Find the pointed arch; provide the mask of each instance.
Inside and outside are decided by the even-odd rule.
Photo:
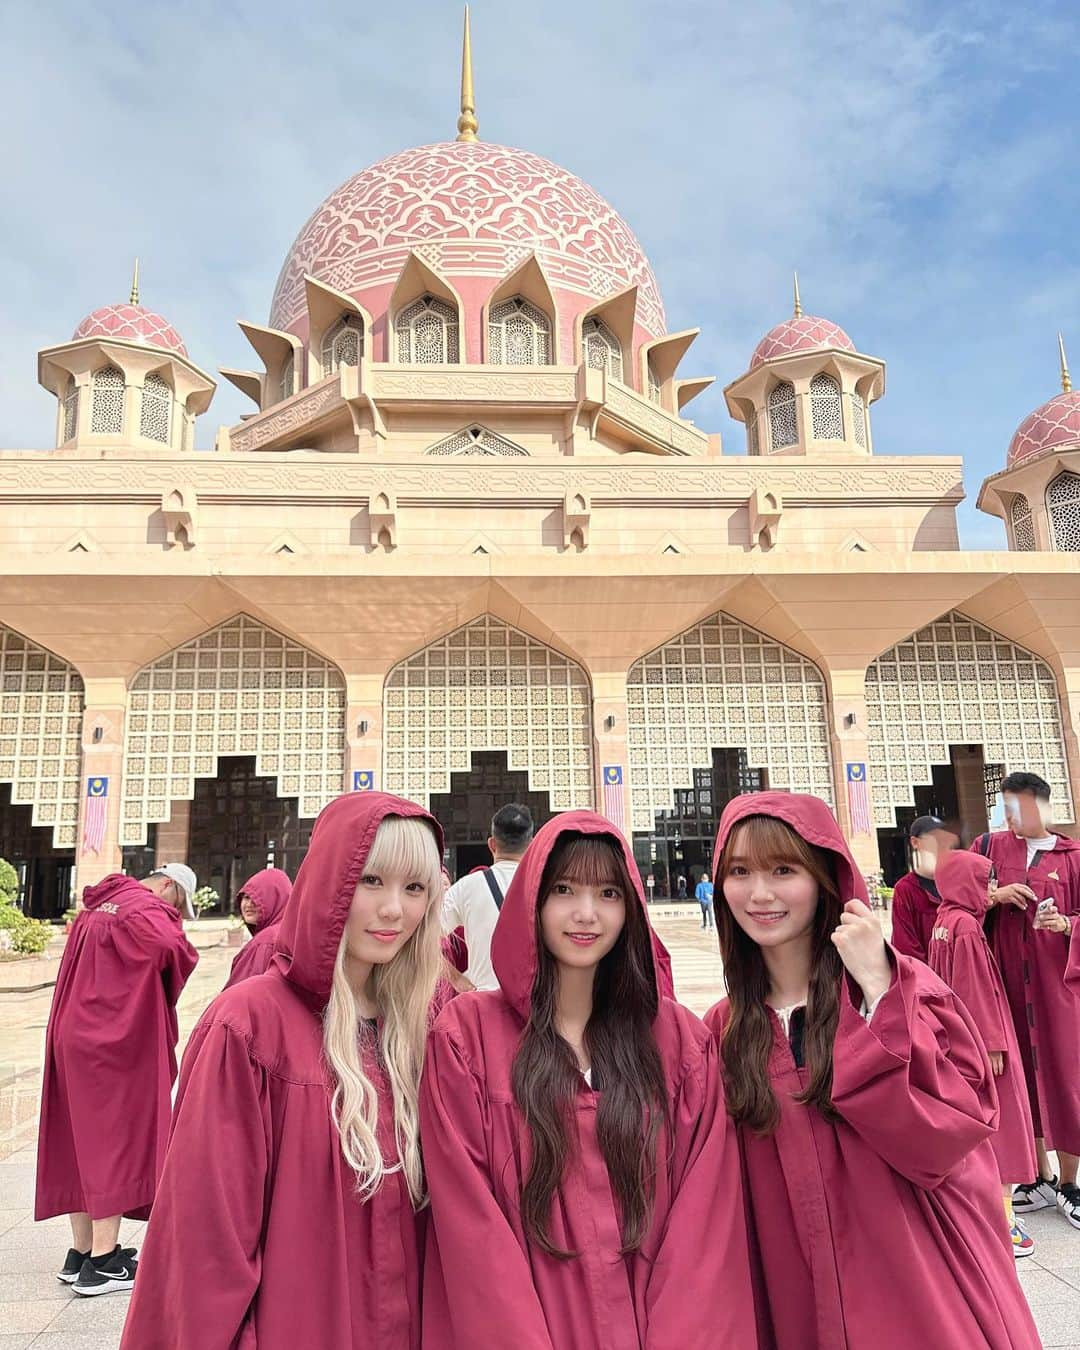
[[[436,443],[425,451],[425,455],[436,456],[527,457],[529,453],[526,449],[480,424],[473,424]]]
[[[167,445],[170,441],[172,418],[173,390],[157,371],[145,375],[141,392],[140,413],[140,434],[143,438]]]
[[[1027,498],[1022,492],[1013,496],[1009,511],[1009,521],[1011,528],[1013,550],[1018,551],[1035,551],[1036,545],[1031,507]]]
[[[329,661],[242,612],[156,659],[137,673],[129,686],[126,732],[120,844],[143,845],[149,823],[168,821],[173,800],[192,800],[197,778],[214,777],[221,755],[254,755],[258,775],[275,778],[280,796],[298,797],[300,817],[311,818],[342,791],[344,782],[346,690],[341,672]]]
[[[446,279],[415,252],[410,252],[393,288],[389,304],[390,323],[393,348],[390,359],[402,364],[458,364],[461,359],[461,344],[464,333],[464,309],[458,292]]]
[[[108,365],[94,372],[91,383],[91,432],[95,434],[122,434],[124,426],[125,375],[116,365]]]
[[[1064,470],[1052,480],[1046,490],[1046,501],[1051,540],[1055,551],[1080,552],[1080,474]]]
[[[950,745],[982,744],[986,761],[1036,771],[1051,785],[1055,809],[1068,811],[1071,798],[1058,691],[1053,671],[1042,659],[955,610],[918,630],[874,660],[866,671],[869,761],[874,822],[880,827],[895,827],[895,808],[914,805],[915,786],[932,782],[932,766],[950,764]]]
[[[0,624],[0,781],[11,784],[11,804],[32,807],[32,825],[52,828],[55,848],[73,848],[76,844],[80,787],[82,722],[85,703],[84,683],[74,665],[14,630]]]
[[[797,445],[799,440],[795,389],[793,384],[787,381],[779,381],[770,392],[767,399],[770,437],[770,450],[774,452]]]
[[[484,359],[488,364],[549,365],[558,363],[557,305],[544,269],[534,253],[530,253],[521,263],[511,269],[490,295],[482,310],[482,330],[484,338]]]
[[[591,691],[587,673],[576,662],[488,613],[421,649],[392,668],[384,685],[384,779],[387,789],[426,804],[433,793],[449,792],[451,773],[468,770],[473,751],[505,751],[510,769],[528,772],[531,789],[549,792],[554,810],[593,806]]]
[[[656,812],[673,809],[677,792],[692,788],[696,770],[711,763],[712,750],[729,747],[744,750],[749,764],[767,771],[770,787],[813,793],[832,803],[833,785],[825,681],[817,667],[806,657],[720,611],[637,660],[627,675],[628,750],[635,830],[653,830]]]
[[[820,371],[811,378],[809,387],[810,393],[812,433],[813,440],[830,440],[843,441],[844,429],[840,383],[834,376],[824,371]]]

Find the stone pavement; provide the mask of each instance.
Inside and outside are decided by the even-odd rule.
[[[129,1296],[112,1294],[90,1300],[80,1299],[53,1278],[68,1248],[70,1232],[65,1218],[34,1225],[32,1218],[37,1103],[44,1032],[52,990],[0,995],[0,1208],[0,1350],[117,1350]],[[1048,1350],[1080,1350],[1080,1234],[1054,1212],[1033,1215],[1028,1226],[1039,1247],[1035,1256],[1020,1263],[1020,1276]],[[705,1012],[722,989],[722,974],[713,933],[703,934],[698,917],[671,917],[666,909],[656,923],[672,953],[679,995],[695,1012]],[[225,947],[205,950],[180,1005],[181,1036],[184,1041],[199,1014],[223,983],[233,952]],[[129,1222],[120,1231],[125,1245],[138,1245],[143,1225]]]

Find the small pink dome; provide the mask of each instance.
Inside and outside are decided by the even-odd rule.
[[[1080,390],[1059,394],[1029,414],[1018,427],[1009,445],[1007,456],[1007,466],[1012,467],[1019,462],[1049,449],[1080,444]]]
[[[170,323],[160,315],[137,304],[123,303],[100,307],[82,320],[73,333],[72,341],[90,337],[102,337],[137,343],[173,351],[186,358],[188,354],[180,336]]]
[[[443,142],[405,150],[364,169],[332,192],[307,221],[288,253],[279,276],[271,308],[270,326],[294,330],[305,322],[305,273],[362,301],[392,285],[412,249],[454,283],[472,279],[491,286],[534,251],[554,288],[563,288],[596,302],[634,285],[638,286],[638,322],[653,337],[666,333],[666,321],[659,286],[638,239],[613,207],[581,179],[541,156],[490,142]]]
[[[843,329],[829,320],[810,315],[789,318],[774,327],[760,340],[750,360],[750,369],[754,369],[765,361],[798,352],[829,348],[838,348],[849,351],[855,351],[853,342]]]

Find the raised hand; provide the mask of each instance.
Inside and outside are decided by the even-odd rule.
[[[892,975],[885,942],[879,921],[867,905],[855,898],[846,903],[838,926],[830,936],[847,971],[859,986],[868,1007],[890,987]]]

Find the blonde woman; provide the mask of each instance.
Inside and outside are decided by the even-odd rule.
[[[418,1088],[429,1019],[448,992],[439,982],[442,834],[433,817],[411,803],[385,794],[357,793],[334,800],[319,817],[280,929],[279,950],[269,970],[223,992],[202,1016],[185,1054],[170,1145],[143,1252],[122,1346],[129,1350],[414,1350],[419,1346],[419,1282],[426,1193],[418,1140]]]

